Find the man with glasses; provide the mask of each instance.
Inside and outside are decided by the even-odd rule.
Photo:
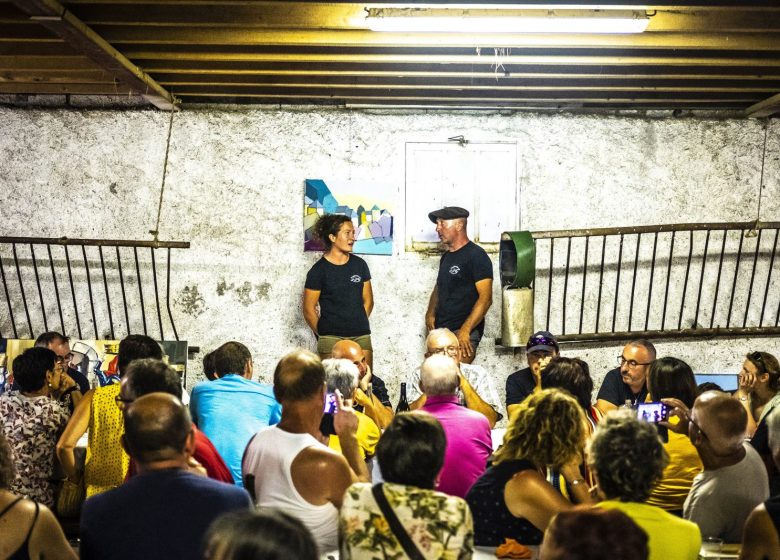
[[[35,346],[40,347],[47,348],[55,352],[57,356],[57,362],[63,369],[76,383],[81,394],[85,394],[90,388],[89,382],[85,375],[71,366],[72,355],[69,343],[69,338],[57,332],[52,331],[41,334],[35,341]]]
[[[432,330],[427,337],[425,358],[438,354],[446,355],[454,359],[459,366],[459,386],[457,393],[460,402],[469,409],[482,413],[489,421],[491,428],[502,418],[500,400],[491,377],[485,369],[480,366],[463,363],[461,359],[461,350],[457,336],[447,328]],[[421,407],[425,404],[425,397],[420,388],[420,367],[417,367],[406,380],[407,390],[407,395],[412,411]]]
[[[696,476],[683,508],[684,517],[698,525],[704,538],[710,537],[719,538],[728,543],[741,543],[743,526],[751,511],[769,497],[768,477],[760,455],[744,441],[747,424],[747,414],[738,401],[725,393],[717,391],[707,391],[697,398],[690,412],[680,400],[671,398],[662,400],[671,407],[671,415],[680,419],[677,424],[663,423],[671,430],[688,436],[696,449],[704,467],[703,472]]]
[[[629,342],[623,349],[621,354],[617,357],[618,368],[611,370],[606,374],[598,393],[596,406],[601,412],[606,413],[624,404],[634,406],[645,401],[648,393],[646,383],[647,374],[650,366],[656,356],[656,350],[652,343],[644,339],[638,339]]]

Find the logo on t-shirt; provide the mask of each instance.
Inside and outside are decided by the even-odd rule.
[[[350,281],[354,283],[358,283],[361,282],[362,279],[360,275],[352,275],[350,279]]]
[[[460,270],[459,266],[455,265],[449,269],[449,273],[453,275],[459,274]]]

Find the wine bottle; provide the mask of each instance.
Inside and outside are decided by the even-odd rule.
[[[406,383],[401,383],[400,388],[400,396],[398,404],[396,408],[396,413],[406,412],[410,410],[409,404],[407,399],[406,388]]]

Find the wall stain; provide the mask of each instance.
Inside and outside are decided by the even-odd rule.
[[[227,284],[224,278],[218,282],[216,289],[218,296],[224,296],[227,291],[233,289],[235,285],[232,282],[229,286]]]
[[[206,307],[205,300],[199,292],[197,285],[190,286],[185,286],[174,301],[174,305],[181,309],[186,314],[196,318],[205,312]]]
[[[255,286],[255,290],[257,295],[257,301],[264,300],[269,300],[269,294],[271,286],[269,282],[264,282]]]
[[[235,293],[236,293],[239,303],[245,307],[249,306],[253,302],[251,297],[252,287],[251,282],[245,281],[241,286],[235,289]]]
[[[117,195],[118,193],[117,187],[117,183],[116,182],[112,182],[109,186],[109,189],[112,194]]]

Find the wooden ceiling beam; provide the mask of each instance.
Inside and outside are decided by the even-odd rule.
[[[95,28],[111,44],[136,45],[216,45],[313,46],[334,46],[367,48],[386,47],[439,47],[524,48],[628,48],[636,50],[652,49],[737,50],[775,52],[780,53],[780,44],[777,34],[667,33],[617,34],[528,34],[386,33],[355,30],[333,31],[309,30],[261,30],[241,28],[230,29],[199,27],[180,28],[176,27],[128,27],[101,26]],[[22,3],[26,0],[13,0]]]
[[[82,53],[119,80],[127,90],[138,92],[141,96],[160,109],[170,110],[175,108],[174,98],[171,94],[135,65],[91,28],[85,24],[55,0],[12,0],[13,4],[35,21],[64,40],[78,52]]]
[[[746,109],[747,116],[755,118],[765,117],[769,117],[780,113],[780,92],[778,94],[753,105]]]
[[[82,84],[78,83],[61,84],[55,83],[34,83],[36,84],[5,82],[0,81],[0,93],[21,94],[74,94],[97,95],[140,95],[135,91],[130,89],[120,84],[104,83],[97,84],[93,83]]]

